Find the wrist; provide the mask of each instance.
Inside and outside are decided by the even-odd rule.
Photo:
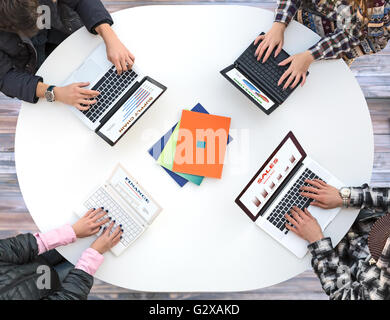
[[[55,97],[56,101],[58,101],[62,102],[62,98],[61,94],[62,92],[62,88],[60,87],[55,87],[53,90]]]
[[[97,246],[93,244],[92,244],[90,248],[96,251],[100,254],[102,255],[106,252],[101,248],[100,248]]]
[[[273,24],[273,27],[277,28],[283,31],[285,31],[285,30],[287,26],[285,23],[277,21],[276,20]]]
[[[318,241],[323,239],[324,237],[325,236],[321,233],[323,232],[319,233],[319,234],[314,236],[307,239],[310,244]]]
[[[313,55],[312,54],[308,49],[306,52],[305,50],[305,54],[307,58],[310,63],[314,62],[314,60],[315,60]]]
[[[116,34],[108,23],[104,23],[95,28],[95,30],[103,39],[106,42],[116,38]]]
[[[36,92],[36,97],[40,98],[44,98],[46,92],[49,87],[50,86],[46,84],[40,81],[39,81],[37,85]]]
[[[341,199],[341,206],[345,208],[348,208],[350,204],[351,196],[351,188],[346,187],[342,187],[338,192],[339,196]]]
[[[77,228],[76,224],[74,224],[71,226],[76,236],[76,238],[79,238],[78,228]]]

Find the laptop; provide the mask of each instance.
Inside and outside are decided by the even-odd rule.
[[[72,107],[72,112],[89,128],[95,132],[108,143],[112,146],[116,144],[131,127],[138,121],[160,96],[164,93],[167,88],[151,78],[143,75],[139,69],[135,66],[129,71],[124,72],[120,75],[117,74],[115,66],[107,60],[105,43],[101,43],[81,65],[78,69],[73,72],[63,85],[66,85],[77,82],[90,82],[88,89],[99,91],[100,95],[96,98],[97,103],[93,105],[86,111],[81,111]]]
[[[256,60],[255,53],[259,44],[256,45],[252,42],[249,47],[245,50],[233,64],[221,71],[222,75],[247,97],[259,108],[268,115],[270,114],[287,99],[298,86],[293,89],[290,87],[283,91],[283,86],[286,80],[279,86],[277,85],[280,78],[289,67],[289,64],[285,66],[279,66],[278,64],[290,56],[286,51],[282,50],[276,58],[274,56],[275,49],[265,63]]]
[[[340,208],[325,210],[314,206],[310,206],[311,200],[300,195],[300,187],[310,185],[304,182],[307,179],[311,180],[315,179],[319,179],[337,188],[341,188],[344,184],[307,155],[292,132],[289,132],[280,144],[258,171],[235,200],[238,205],[250,218],[258,226],[299,258],[303,258],[308,251],[307,247],[308,243],[287,229],[285,225],[287,221],[284,216],[286,213],[291,214],[290,210],[294,205],[302,209],[307,208],[312,215],[316,218],[323,231],[340,211]]]
[[[111,249],[112,253],[117,256],[121,254],[143,234],[162,210],[160,206],[142,186],[126,171],[122,165],[118,164],[109,179],[103,184],[95,188],[73,212],[80,217],[84,216],[87,211],[93,208],[104,207],[104,210],[108,210],[108,214],[98,221],[111,217],[111,220],[103,226],[96,236],[101,236],[104,227],[108,227],[112,221],[116,221],[112,231],[120,225],[123,230],[122,238],[118,244]]]

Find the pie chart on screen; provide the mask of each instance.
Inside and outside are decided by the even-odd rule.
[[[268,103],[270,101],[266,98],[268,97],[263,96],[256,87],[255,87],[248,81],[244,79],[243,78],[243,82],[247,85],[247,87],[251,89],[255,94],[266,102]]]

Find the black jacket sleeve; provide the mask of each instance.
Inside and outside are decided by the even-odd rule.
[[[87,273],[81,270],[77,269],[72,269],[66,277],[62,283],[62,287],[61,289],[46,297],[45,299],[50,300],[86,300],[91,289],[93,284],[93,277]]]
[[[24,101],[32,103],[35,103],[39,100],[36,96],[36,91],[37,85],[39,81],[43,82],[42,77],[36,76],[22,71],[18,71],[13,68],[13,65],[11,60],[7,54],[1,51],[0,52],[0,91],[6,95],[13,98],[17,98]]]
[[[103,23],[107,23],[111,25],[114,23],[111,16],[105,8],[100,0],[63,0],[62,2],[66,4],[71,8],[77,12],[85,26],[91,33],[96,34],[95,28],[99,25]]]
[[[24,264],[35,260],[38,255],[38,245],[36,239],[33,235],[29,233],[30,234],[22,234],[12,238],[4,239],[0,240],[0,261],[15,264]]]

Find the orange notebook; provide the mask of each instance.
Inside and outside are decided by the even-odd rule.
[[[172,171],[177,172],[184,173],[215,178],[221,178],[227,143],[231,119],[227,117],[225,117],[184,110],[183,109],[173,166]]]

